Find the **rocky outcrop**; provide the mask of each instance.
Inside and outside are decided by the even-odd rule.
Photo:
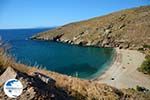
[[[150,43],[150,6],[144,6],[142,7],[124,10],[100,17],[98,17],[84,21],[68,24],[63,26],[46,32],[40,33],[38,35],[31,37],[35,39],[50,40],[54,40],[71,44],[75,44],[84,46],[113,47],[117,47],[127,49],[125,48],[134,49],[138,49],[143,48],[143,45],[149,45]]]
[[[48,85],[50,86],[54,86],[56,82],[55,80],[45,75],[38,72],[35,72],[31,75],[33,76],[40,79],[40,80],[44,82]]]
[[[3,83],[10,79],[15,79],[17,75],[17,74],[13,68],[9,67],[5,70],[5,71],[0,77],[0,84],[5,84]]]
[[[13,62],[14,63],[8,63],[13,67],[0,66],[0,69],[4,69],[4,73],[2,74],[0,82],[2,80],[3,80],[13,78],[20,80],[23,85],[23,90],[22,94],[18,97],[17,96],[17,100],[145,100],[150,98],[149,91],[143,92],[139,92],[133,89],[128,89],[122,90],[109,86],[105,84],[101,84],[94,81],[86,80],[84,80],[72,77],[49,71],[39,69],[32,67],[30,67]],[[0,85],[0,100],[12,100],[11,98],[7,97],[3,90],[3,85]],[[1,56],[3,55],[0,55],[0,60],[4,61],[4,60]],[[9,58],[5,58],[6,61]],[[27,68],[28,70],[25,69]]]
[[[7,74],[9,76],[4,77],[3,78],[3,74],[1,78],[1,79],[7,81],[9,79],[16,78],[21,81],[21,82],[23,85],[23,90],[22,94],[18,97],[17,96],[17,100],[71,100],[74,98],[70,96],[67,93],[67,92],[60,88],[56,87],[55,82],[56,81],[51,78],[47,76],[40,73],[35,72],[33,75],[29,75],[21,72],[16,71],[15,74],[15,78],[14,76],[13,78],[14,74],[14,72],[12,72],[13,68],[8,67],[4,73],[5,74],[7,73]],[[6,96],[1,86],[0,87],[0,100],[12,100],[12,99]],[[11,76],[11,77],[7,77],[10,76]],[[9,73],[7,72],[10,72],[10,73]],[[13,74],[10,74],[12,73],[13,73]],[[13,75],[12,77],[11,75]]]

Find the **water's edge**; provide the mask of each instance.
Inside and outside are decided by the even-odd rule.
[[[93,46],[87,46],[75,44],[71,44],[63,42],[54,41],[50,40],[34,40],[30,39],[31,36],[45,30],[33,29],[26,29],[24,30],[0,30],[0,35],[2,35],[4,40],[12,47],[10,48],[9,49],[9,53],[17,62],[25,64],[31,66],[44,66],[40,68],[46,68],[46,70],[48,70],[56,72],[70,76],[77,77],[85,79],[94,79],[99,76],[107,70],[112,62],[113,62],[114,54],[114,50],[113,48]]]
[[[82,47],[86,48],[87,47],[102,48],[111,48],[113,50],[112,53],[112,54],[110,58],[106,63],[101,66],[102,68],[103,66],[103,70],[101,69],[100,69],[95,73],[91,76],[90,76],[87,78],[81,78],[82,79],[92,80],[96,80],[101,76],[104,74],[105,74],[106,71],[109,70],[109,69],[114,63],[116,59],[117,55],[116,49],[112,47],[113,48],[109,47],[104,47],[96,46],[90,45],[92,46],[88,45],[89,46],[85,45],[81,46],[82,45],[75,44],[71,44],[64,42],[49,40],[38,40],[34,39],[36,40],[30,38],[30,40],[37,41],[42,41],[51,42],[55,42],[67,45],[74,46]],[[79,78],[81,77],[77,77],[76,75],[77,78]],[[76,77],[75,76],[71,76],[74,77]]]

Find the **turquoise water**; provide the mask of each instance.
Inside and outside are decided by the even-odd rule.
[[[29,65],[38,65],[44,67],[49,70],[58,72],[60,73],[78,77],[88,79],[95,77],[96,73],[100,73],[100,74],[105,71],[108,67],[109,64],[111,63],[113,54],[114,54],[114,50],[110,48],[102,48],[88,47],[84,47],[60,43],[49,41],[45,41],[29,40],[28,38],[36,33],[44,31],[49,29],[16,29],[12,30],[0,30],[0,34],[3,40],[8,43],[11,47],[8,51],[16,60],[22,63]]]

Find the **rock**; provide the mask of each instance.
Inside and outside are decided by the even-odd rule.
[[[123,49],[121,48],[125,49],[129,48],[129,43],[121,43],[119,46],[120,49]]]
[[[104,45],[109,45],[109,39],[104,39],[101,45],[104,47],[106,46]]]
[[[124,49],[128,49],[129,48],[129,44],[127,42],[124,46]]]
[[[118,21],[123,21],[126,17],[127,15],[126,14],[122,14],[118,19],[120,20]]]
[[[76,37],[73,37],[73,41],[74,41],[79,38]]]
[[[86,35],[90,33],[90,32],[91,31],[87,30],[83,33]]]
[[[80,34],[79,32],[79,35],[83,35],[84,33],[85,32],[81,32]]]
[[[109,23],[109,25],[104,28],[106,29],[111,29],[113,26],[112,22],[110,25]]]
[[[67,40],[64,40],[65,44],[66,43],[70,40],[65,39]]]
[[[91,41],[88,41],[86,45],[89,46],[93,45],[92,44]]]
[[[121,28],[125,27],[125,24],[121,24],[119,27],[119,29],[123,29]]]
[[[45,37],[44,40],[49,40],[49,38],[47,37]],[[41,37],[41,39],[42,39],[42,38]]]
[[[81,40],[80,39],[76,41],[75,44],[82,46],[85,46],[89,43],[87,41]]]
[[[88,42],[86,41],[82,41],[78,44],[81,46],[85,46]]]
[[[5,70],[5,71],[0,77],[0,84],[2,84],[6,82],[7,80],[11,79],[15,79],[17,75],[17,74],[13,68],[9,67]]]
[[[53,94],[51,94],[51,98],[55,98],[55,95]]]
[[[32,87],[28,88],[28,89],[25,94],[22,95],[22,99],[21,100],[24,98],[28,98],[28,100],[33,100],[31,99],[35,98],[36,93],[33,87]]]
[[[54,39],[51,40],[56,41],[60,41],[60,39],[63,35],[64,34],[59,34],[61,35],[58,35],[52,38]]]
[[[112,30],[106,29],[104,33],[106,35],[107,35],[112,32],[110,31]]]
[[[34,72],[32,75],[35,77],[40,79],[44,82],[49,85],[53,85],[51,86],[55,85],[56,81],[53,79],[45,75],[38,72]]]
[[[71,44],[73,41],[72,40],[68,40],[67,43]]]
[[[115,42],[119,44],[123,43],[127,43],[128,41],[129,40],[121,39],[119,40],[115,40]]]
[[[115,47],[119,47],[119,44],[115,44],[114,48]]]

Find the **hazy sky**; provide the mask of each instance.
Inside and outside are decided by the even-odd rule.
[[[150,0],[0,0],[0,29],[7,28],[23,28],[42,27],[48,27],[57,26],[72,22],[77,21],[88,19],[93,17],[100,16],[105,14],[123,9],[135,7],[145,5],[150,5]]]

